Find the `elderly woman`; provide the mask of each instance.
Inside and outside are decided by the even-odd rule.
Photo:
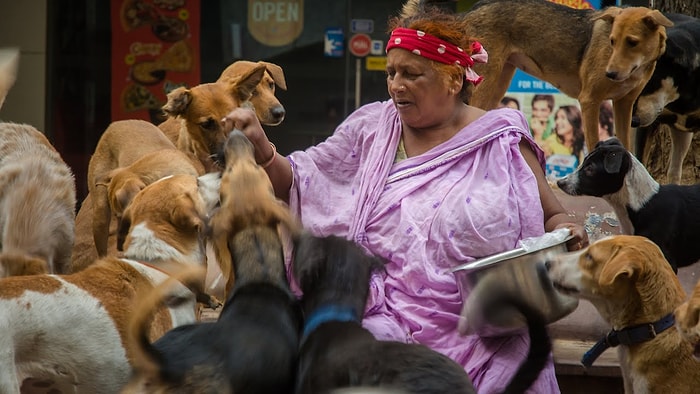
[[[256,159],[267,171],[278,197],[288,202],[307,230],[321,236],[332,234],[349,238],[387,261],[386,271],[373,275],[363,323],[378,339],[420,343],[449,356],[463,366],[480,392],[489,393],[501,390],[526,354],[529,345],[526,333],[496,338],[460,335],[457,326],[463,298],[454,276],[447,269],[475,259],[517,247],[519,240],[563,227],[571,228],[575,237],[568,247],[575,250],[588,243],[583,227],[573,223],[545,181],[543,154],[531,137],[526,120],[521,112],[508,108],[487,111],[465,104],[481,78],[472,69],[473,62],[486,62],[487,54],[478,43],[467,41],[454,17],[433,9],[420,18],[390,20],[391,34],[387,47],[387,87],[391,100],[368,104],[351,113],[325,142],[285,157],[276,153],[252,111],[239,108],[225,119],[246,134],[256,148]],[[559,392],[551,361],[530,391],[540,393]]]

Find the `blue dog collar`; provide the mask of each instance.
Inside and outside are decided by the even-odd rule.
[[[344,322],[349,322],[353,321],[359,323],[359,319],[357,319],[356,314],[353,308],[333,305],[325,305],[327,306],[322,306],[316,309],[305,319],[305,323],[302,338],[306,338],[323,323],[335,321]]]

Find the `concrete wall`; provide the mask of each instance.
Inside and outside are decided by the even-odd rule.
[[[2,18],[0,25],[0,47],[18,47],[20,51],[20,56],[17,80],[9,93],[0,113],[0,120],[31,124],[41,131],[45,130],[46,66],[47,54],[46,46],[47,16],[47,0],[23,0],[21,1],[6,1],[0,2],[0,14]]]

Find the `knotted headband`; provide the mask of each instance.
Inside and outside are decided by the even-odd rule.
[[[392,32],[386,48],[386,52],[393,48],[399,48],[408,50],[417,55],[445,64],[456,64],[465,68],[465,79],[475,85],[477,85],[484,79],[473,71],[472,67],[475,63],[486,63],[488,59],[488,54],[479,42],[474,41],[471,45],[472,55],[468,54],[461,48],[437,37],[418,30],[403,28],[396,28]]]

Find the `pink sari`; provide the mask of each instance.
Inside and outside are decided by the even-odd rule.
[[[290,206],[308,230],[317,235],[339,235],[354,240],[370,252],[387,260],[386,273],[376,274],[371,278],[371,288],[363,324],[379,339],[423,344],[450,357],[464,366],[480,393],[496,392],[503,388],[527,352],[530,343],[526,334],[487,339],[476,336],[461,336],[456,330],[463,297],[449,269],[481,257],[515,248],[519,239],[544,234],[543,214],[535,178],[517,146],[522,139],[528,140],[544,166],[543,155],[530,136],[525,118],[521,112],[509,109],[492,110],[460,131],[448,141],[419,156],[393,164],[402,129],[392,101],[365,105],[350,115],[327,140],[302,152],[294,152],[289,157],[294,175],[290,196]],[[551,361],[530,392],[536,393],[555,393],[559,390]]]

